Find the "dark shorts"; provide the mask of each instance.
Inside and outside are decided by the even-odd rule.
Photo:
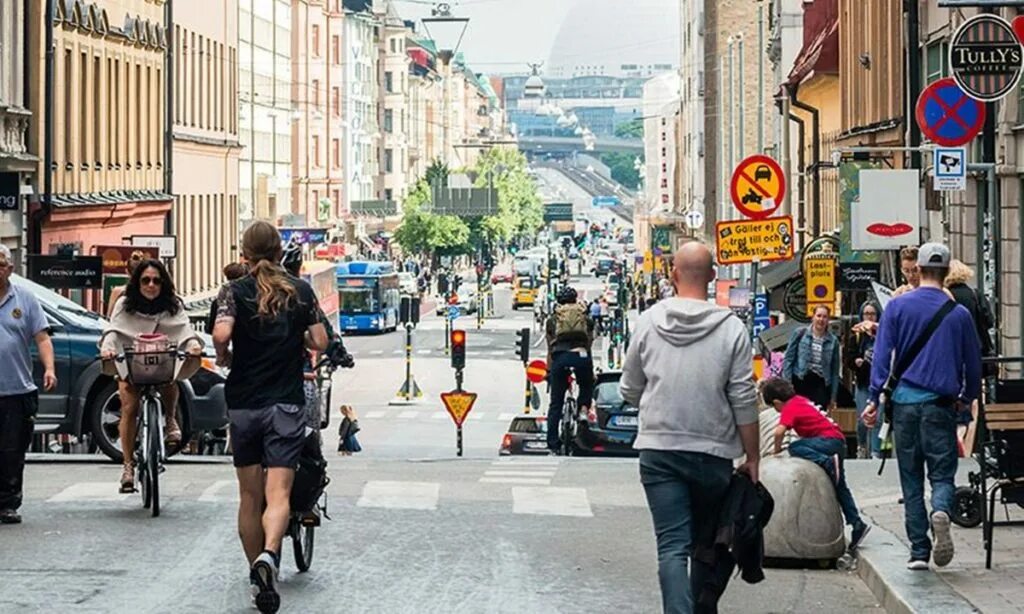
[[[268,407],[256,409],[241,409],[229,410],[230,432],[234,466],[241,467],[260,465],[266,467],[293,468],[297,466],[305,438],[306,415],[302,407],[289,404],[276,404]]]

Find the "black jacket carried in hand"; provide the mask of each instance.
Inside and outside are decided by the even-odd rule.
[[[751,584],[760,582],[765,577],[763,572],[764,546],[763,530],[767,525],[774,510],[774,500],[762,483],[755,484],[744,474],[737,473],[732,477],[729,488],[721,506],[712,543],[697,543],[692,564],[704,566],[705,583],[700,587],[694,587],[695,613],[717,613],[717,604],[727,585],[734,570],[738,565],[742,579]]]

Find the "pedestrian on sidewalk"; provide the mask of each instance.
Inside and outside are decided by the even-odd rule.
[[[250,274],[222,287],[218,299],[219,312],[213,336],[219,364],[230,367],[225,392],[229,414],[233,459],[239,484],[238,531],[248,563],[252,598],[261,612],[277,612],[281,602],[276,588],[282,540],[289,520],[289,503],[295,469],[306,441],[303,382],[304,348],[325,352],[329,340],[317,299],[308,283],[288,274],[280,264],[283,253],[279,231],[267,222],[257,221],[247,228],[242,238],[242,253],[250,268]]]
[[[812,321],[809,326],[799,328],[791,335],[784,356],[783,377],[792,383],[797,393],[830,412],[835,408],[840,378],[840,361],[839,340],[829,329],[830,310],[828,306],[820,305],[814,309]]]
[[[874,347],[877,328],[855,327],[844,354],[848,367],[854,375],[854,396],[858,417],[862,416],[868,402],[872,359],[874,355]],[[879,458],[881,454],[881,442],[878,436],[879,424],[870,429],[859,418],[857,426],[858,458]],[[875,301],[867,301],[862,306],[860,312],[860,323],[872,323],[877,324],[881,309]]]
[[[0,356],[4,357],[0,377],[0,524],[16,524],[23,521],[18,511],[22,504],[25,458],[31,442],[38,405],[38,388],[33,379],[33,363],[30,351],[31,343],[35,342],[43,369],[42,385],[46,392],[56,387],[54,348],[49,335],[47,319],[39,302],[29,290],[15,286],[10,280],[14,270],[14,261],[10,249],[0,243]]]
[[[791,442],[787,450],[791,456],[808,460],[820,466],[825,472],[835,487],[837,500],[847,523],[852,529],[848,550],[854,553],[871,528],[861,518],[855,501],[846,481],[842,457],[846,446],[844,434],[838,425],[805,397],[798,395],[790,382],[781,378],[770,378],[762,383],[762,396],[766,404],[772,406],[780,415],[779,425],[774,430],[774,445],[773,454],[781,454],[783,439],[788,431],[793,430],[800,439]]]
[[[603,334],[603,325],[601,304],[598,299],[594,299],[590,304],[589,309],[590,318],[594,321],[596,331],[598,335]]]
[[[663,610],[666,614],[690,613],[711,569],[695,559],[691,570],[688,561],[697,545],[711,543],[720,505],[729,487],[733,471],[733,460],[746,453],[746,461],[738,469],[758,482],[759,438],[757,395],[753,380],[750,338],[744,323],[730,310],[706,302],[707,285],[715,278],[711,251],[699,242],[690,242],[675,253],[673,275],[676,295],[648,308],[638,319],[623,367],[620,388],[625,401],[639,408],[640,424],[634,447],[640,451],[640,473],[656,535]]]
[[[894,298],[900,296],[918,288],[921,283],[921,276],[918,264],[919,248],[916,246],[909,246],[903,248],[900,252],[900,258],[901,272],[905,280],[904,284],[896,288],[893,293]]]
[[[926,243],[919,249],[920,287],[892,300],[884,310],[875,344],[875,359],[872,363],[870,401],[862,419],[871,428],[878,419],[880,397],[885,391],[885,422],[893,427],[896,453],[904,501],[905,527],[911,546],[908,569],[927,570],[930,558],[938,567],[947,566],[955,554],[950,532],[950,514],[953,504],[957,464],[956,413],[958,408],[967,407],[979,396],[981,383],[981,353],[975,324],[966,308],[950,300],[943,287],[950,265],[950,249],[939,243]],[[931,485],[932,514],[928,516],[924,500],[925,469]],[[930,523],[934,542],[927,536]]]

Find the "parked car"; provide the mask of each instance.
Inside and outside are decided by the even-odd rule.
[[[505,283],[512,283],[515,278],[513,271],[508,267],[501,267],[494,270],[491,277],[492,284]]]
[[[89,433],[95,446],[115,462],[122,462],[118,430],[120,415],[120,402],[115,379],[102,374],[97,345],[106,323],[103,317],[30,280],[14,275],[11,280],[16,286],[33,294],[40,302],[48,320],[55,353],[55,364],[58,383],[56,388],[48,392],[42,390],[42,365],[35,355],[34,378],[40,390],[39,409],[35,425],[36,432],[70,434],[79,437]],[[182,441],[187,443],[192,433],[226,428],[228,420],[224,391],[225,375],[211,360],[204,360],[202,368],[188,380],[180,382],[179,423],[183,434]],[[212,353],[212,338],[200,335]]]
[[[595,384],[593,406],[586,415],[580,415],[576,423],[576,432],[573,438],[573,453],[593,454],[636,455],[637,453],[632,447],[636,437],[638,428],[638,409],[626,403],[619,392],[619,381],[622,373],[614,370],[597,374]]]
[[[608,305],[614,307],[618,305],[618,295],[620,287],[618,283],[609,283],[603,295]]]
[[[514,417],[502,439],[499,455],[508,455],[533,454],[544,455],[548,454],[548,449],[546,439],[547,428],[546,417],[542,415],[520,415]]]
[[[464,291],[458,293],[458,306],[460,315],[466,315],[475,313],[477,309],[478,305],[477,297],[475,292],[470,292]],[[445,315],[449,306],[446,301],[439,301],[436,310],[436,315],[441,316]]]

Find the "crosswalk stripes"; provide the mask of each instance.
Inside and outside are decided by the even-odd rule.
[[[132,495],[122,494],[118,492],[117,485],[112,481],[106,482],[81,482],[70,485],[46,501],[53,503],[76,502],[112,502],[123,501]]]
[[[420,413],[416,411],[408,410],[400,413],[398,416],[399,419],[412,419],[416,418]]]
[[[363,417],[369,419],[383,418],[386,414],[385,411],[376,410],[374,411],[370,411],[366,413]]]
[[[580,517],[594,517],[591,509],[585,488],[545,487],[531,487],[523,486],[512,488],[513,506],[513,512],[517,514],[527,514]]]
[[[531,459],[500,459],[493,462],[478,481],[485,484],[533,485],[545,486],[550,484],[558,468],[560,462],[560,458],[545,458]]]
[[[380,420],[440,420],[448,418],[448,414],[443,409],[431,410],[370,410],[360,414],[360,418],[367,421]],[[507,424],[516,416],[523,415],[519,412],[502,412],[474,411],[469,414],[467,420],[479,422],[484,421],[497,421]]]
[[[436,510],[440,492],[440,484],[436,482],[383,481],[368,481],[363,488],[362,494],[357,502],[357,506],[362,507],[398,509],[429,510]]]

